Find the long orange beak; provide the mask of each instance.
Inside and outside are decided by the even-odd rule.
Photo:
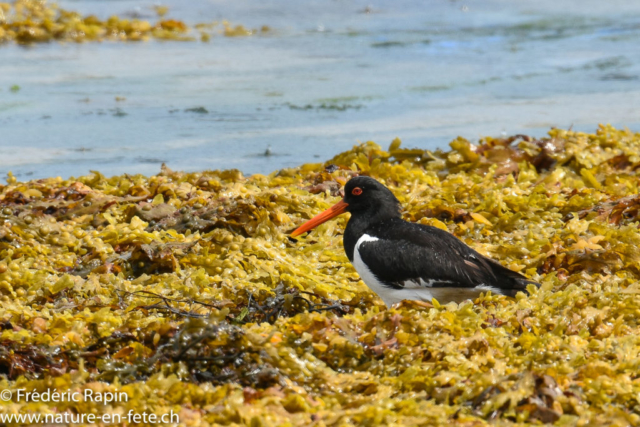
[[[330,208],[319,214],[303,224],[291,233],[291,237],[295,237],[314,228],[330,219],[335,217],[345,212],[346,208],[348,207],[348,203],[347,203],[342,200]]]

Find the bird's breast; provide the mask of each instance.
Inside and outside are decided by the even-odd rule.
[[[358,240],[354,248],[353,265],[356,270],[366,285],[379,295],[386,287],[373,273],[367,264],[363,261],[359,251],[361,245],[366,242],[371,242],[378,241],[379,239],[364,233]]]
[[[426,301],[430,301],[432,297],[428,289],[398,289],[379,280],[369,267],[363,260],[359,252],[360,246],[366,242],[374,242],[380,240],[374,236],[371,236],[367,234],[363,234],[358,240],[354,248],[353,265],[356,270],[365,284],[383,300],[388,307],[405,299]]]

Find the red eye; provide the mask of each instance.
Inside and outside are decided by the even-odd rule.
[[[353,195],[358,196],[362,194],[363,190],[361,188],[357,187],[353,189],[352,192]]]

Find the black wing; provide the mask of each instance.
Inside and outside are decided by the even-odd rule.
[[[519,291],[526,291],[526,287],[529,283],[538,284],[527,279],[519,273],[515,272],[480,254],[449,233],[435,227],[406,222],[399,219],[379,225],[367,230],[367,234],[377,237],[378,241],[366,241],[360,244],[358,251],[363,261],[380,281],[393,288],[402,288],[406,286],[450,287],[471,288],[478,286],[488,286],[500,289],[504,294],[513,296]]]

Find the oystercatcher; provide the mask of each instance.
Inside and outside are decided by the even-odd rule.
[[[347,256],[366,285],[383,299],[386,305],[390,306],[403,300],[431,301],[433,297],[443,304],[452,301],[459,302],[477,297],[480,293],[490,291],[495,294],[514,296],[519,291],[526,292],[527,284],[540,285],[480,254],[449,233],[436,227],[408,222],[401,219],[401,207],[399,201],[389,189],[374,179],[366,176],[358,176],[346,182],[344,199],[332,207],[316,216],[293,231],[292,236],[297,236],[345,212],[351,213],[343,238],[343,245]]]

